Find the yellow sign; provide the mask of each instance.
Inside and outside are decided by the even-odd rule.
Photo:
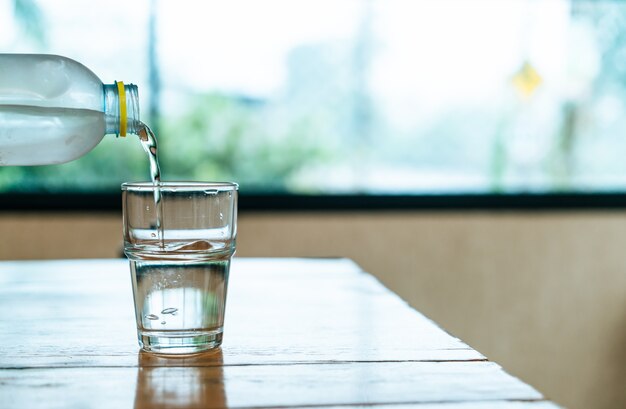
[[[532,65],[526,61],[512,79],[512,84],[522,97],[529,98],[537,89],[543,81],[543,79]]]

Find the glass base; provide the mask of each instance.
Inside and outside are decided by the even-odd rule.
[[[138,337],[139,345],[145,351],[153,353],[171,355],[186,355],[199,353],[215,349],[221,345],[223,336],[222,328],[218,330],[204,331],[190,331],[186,332],[180,331],[138,331]]]

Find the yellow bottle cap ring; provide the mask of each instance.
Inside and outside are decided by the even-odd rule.
[[[127,131],[127,110],[126,97],[124,83],[120,81],[115,81],[118,89],[119,111],[119,135],[125,138]]]

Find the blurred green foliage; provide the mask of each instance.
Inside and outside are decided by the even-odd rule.
[[[238,182],[243,189],[279,192],[296,188],[291,182],[294,174],[304,167],[317,164],[331,158],[332,154],[319,140],[321,121],[312,115],[307,115],[282,121],[277,124],[270,123],[276,114],[276,107],[266,107],[264,102],[213,93],[191,97],[188,108],[179,116],[163,118],[159,143],[159,153],[164,179],[225,180]]]

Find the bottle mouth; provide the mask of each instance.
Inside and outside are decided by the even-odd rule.
[[[120,81],[113,84],[105,84],[103,87],[103,110],[106,120],[106,134],[110,134],[118,136],[125,136],[127,133],[136,134],[142,126],[140,119],[140,115],[138,91],[138,87],[133,84],[124,84]]]

